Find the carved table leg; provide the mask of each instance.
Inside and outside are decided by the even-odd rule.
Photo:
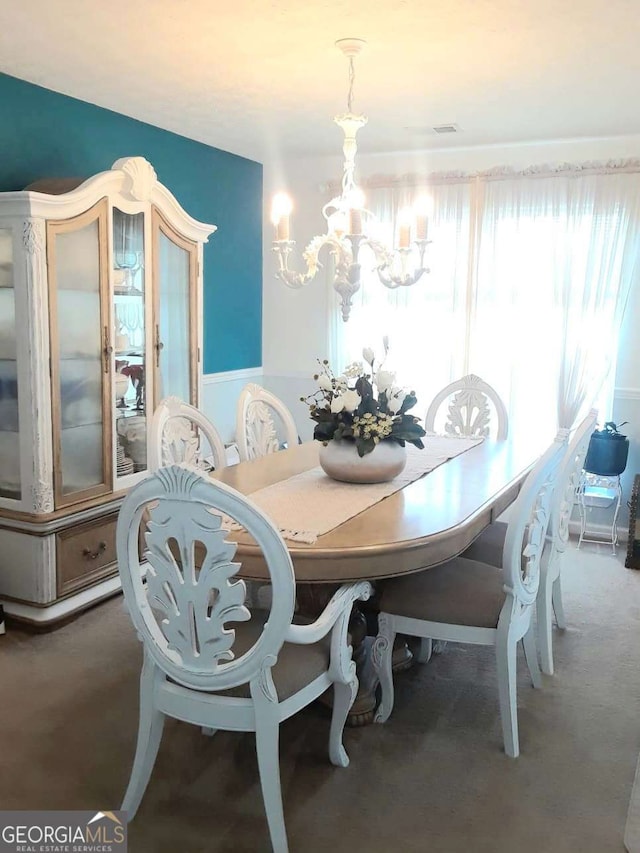
[[[354,727],[372,724],[377,701],[376,693],[378,681],[373,665],[371,654],[374,638],[368,635],[370,622],[375,622],[376,611],[369,608],[366,616],[362,609],[359,602],[355,602],[349,623],[353,659],[356,664],[356,670],[359,682],[359,689],[347,719],[347,725]],[[330,584],[298,584],[297,589],[297,615],[314,618],[318,617],[338,587]],[[397,638],[393,655],[393,671],[397,672],[409,668],[413,661],[413,656],[403,638]],[[322,702],[331,706],[334,692],[330,690],[321,697]]]

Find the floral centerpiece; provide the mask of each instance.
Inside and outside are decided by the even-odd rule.
[[[325,444],[337,442],[355,447],[358,457],[362,459],[380,445],[394,445],[403,448],[407,442],[423,449],[422,437],[426,434],[418,419],[407,412],[418,402],[413,391],[408,392],[396,383],[395,373],[383,369],[384,359],[377,368],[373,349],[365,348],[363,352],[363,362],[355,362],[347,366],[342,374],[335,375],[326,360],[321,362],[321,371],[314,376],[319,387],[315,393],[302,399],[309,407],[310,416],[316,423],[313,437]],[[401,471],[406,460],[403,449]],[[388,344],[385,338],[385,357],[388,350]],[[325,470],[322,452],[320,460]]]

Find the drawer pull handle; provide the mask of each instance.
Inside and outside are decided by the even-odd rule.
[[[94,552],[89,548],[84,548],[82,552],[84,559],[95,560],[102,554],[106,551],[107,545],[105,541],[100,541],[96,550]]]

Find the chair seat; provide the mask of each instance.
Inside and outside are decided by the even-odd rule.
[[[430,569],[403,577],[385,581],[380,600],[380,611],[408,618],[445,624],[492,628],[496,628],[505,597],[502,571],[496,567],[477,561],[460,557]]]
[[[283,701],[296,693],[329,669],[331,637],[330,633],[317,643],[309,645],[301,645],[285,642],[278,655],[277,662],[271,670],[279,701]],[[239,657],[255,645],[269,616],[269,611],[253,609],[251,621],[228,624],[236,631],[236,639],[233,648],[234,654]],[[222,694],[242,698],[250,698],[249,684],[245,683]],[[295,619],[294,622],[305,623],[312,620]]]
[[[503,549],[507,531],[507,523],[498,521],[485,528],[472,544],[465,550],[461,556],[466,559],[478,561],[497,567],[502,567]]]

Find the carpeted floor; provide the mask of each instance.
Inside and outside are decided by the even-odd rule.
[[[570,629],[555,637],[557,672],[538,692],[529,687],[522,657],[519,661],[520,759],[508,759],[502,751],[494,663],[491,650],[450,645],[426,665],[398,675],[395,711],[387,725],[345,730],[345,744],[352,762],[347,770],[331,767],[327,758],[328,718],[324,709],[314,706],[281,727],[281,762],[284,803],[291,850],[309,852],[365,850],[369,853],[601,853],[622,851],[625,822],[640,743],[640,573],[624,569],[622,554],[613,559],[602,546],[591,546],[571,552],[565,575],[565,603]],[[0,642],[0,674],[3,702],[0,736],[0,801],[2,809],[118,809],[127,781],[135,746],[140,648],[119,597],[99,606],[51,634],[34,634],[12,627]],[[224,733],[208,739],[195,727],[171,721],[167,725],[153,776],[136,820],[130,826],[129,849],[135,853],[207,853],[269,850],[252,736]]]

